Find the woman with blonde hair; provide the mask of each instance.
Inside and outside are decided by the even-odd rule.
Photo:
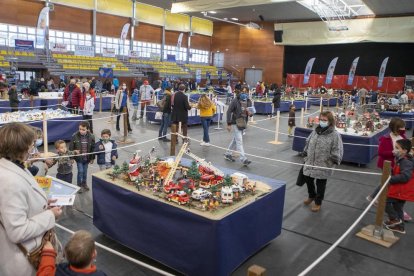
[[[203,94],[200,98],[197,107],[200,111],[201,122],[203,127],[203,140],[200,144],[200,145],[205,146],[210,146],[209,129],[212,119],[216,111],[216,107],[215,105],[206,94]]]

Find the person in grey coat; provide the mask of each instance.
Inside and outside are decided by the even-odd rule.
[[[333,170],[328,169],[339,165],[343,156],[343,147],[342,138],[335,128],[335,120],[332,113],[329,111],[325,111],[320,114],[319,119],[319,124],[307,139],[303,154],[305,155],[305,163],[303,169],[303,173],[308,190],[309,197],[304,202],[305,205],[310,205],[314,200],[314,204],[310,210],[317,212],[320,210],[326,187],[327,178],[333,174]],[[326,167],[327,169],[321,167]]]
[[[55,226],[55,220],[62,212],[60,207],[49,207],[49,202],[45,193],[39,186],[32,174],[25,168],[24,163],[27,160],[29,153],[33,148],[36,137],[34,131],[30,126],[20,123],[11,123],[4,126],[0,129],[0,219],[0,275],[5,276],[35,275],[36,271],[28,261],[26,257],[16,244],[21,244],[30,253],[41,244],[42,237],[47,231]]]

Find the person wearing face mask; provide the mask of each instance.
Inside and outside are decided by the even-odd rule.
[[[82,94],[80,89],[76,85],[76,79],[71,79],[69,85],[66,86],[63,97],[63,101],[66,105],[66,106],[73,114],[78,113],[78,109],[80,105],[82,97]]]
[[[89,82],[88,84],[87,82],[83,84],[84,93],[83,98],[84,105],[83,103],[83,119],[89,122],[90,126],[90,132],[93,133],[93,121],[92,119],[93,113],[95,106],[95,100],[90,91],[94,89],[89,89]]]
[[[36,136],[33,130],[30,126],[20,123],[9,123],[0,128],[0,244],[0,275],[4,276],[13,275],[35,275],[36,272],[34,268],[28,261],[24,251],[31,252],[39,248],[42,238],[47,231],[55,227],[55,219],[63,213],[61,207],[51,207],[46,194],[29,171],[25,168],[24,163],[28,158],[29,154],[32,150]]]
[[[41,157],[38,149],[43,143],[43,132],[40,128],[34,127],[32,127],[33,131],[35,132],[36,138],[33,149],[29,154],[29,159],[33,159]],[[26,164],[27,169],[31,172],[33,176],[35,176],[39,174],[39,170],[40,170],[38,166],[34,165],[34,163],[38,161],[35,160],[33,161],[27,161]],[[44,165],[44,171],[40,175],[46,174],[48,170],[48,167],[45,161],[42,161]]]
[[[141,111],[140,118],[143,118],[144,110],[147,105],[150,105],[152,98],[152,97],[155,92],[152,86],[150,85],[149,84],[148,80],[145,80],[141,86],[139,92],[139,93],[141,97]]]
[[[97,163],[99,166],[101,171],[102,170],[109,169],[114,165],[117,158],[118,158],[117,145],[115,141],[111,139],[111,132],[109,129],[105,129],[101,131],[101,139],[95,144],[94,149],[97,159]]]
[[[319,114],[319,124],[313,132],[309,136],[306,141],[303,154],[305,156],[304,161],[303,173],[305,182],[307,185],[308,193],[308,197],[304,202],[305,205],[309,205],[314,201],[314,205],[310,208],[314,212],[318,212],[321,208],[326,188],[327,178],[333,174],[333,170],[330,169],[341,163],[343,155],[343,147],[342,138],[335,128],[335,120],[331,111],[326,111]]]
[[[122,89],[119,89],[116,94],[115,99],[115,108],[116,108],[118,112],[116,124],[116,131],[120,131],[119,123],[121,115],[122,112],[123,114],[124,107],[126,110],[127,126],[129,134],[133,132],[132,131],[129,120],[129,114],[130,98],[128,92],[127,87],[125,83],[122,84]]]
[[[79,106],[80,110],[83,111],[84,109],[86,97],[86,94],[89,93],[91,97],[92,97],[95,102],[96,98],[96,94],[94,89],[90,87],[90,83],[88,82],[84,82],[81,86],[81,98]]]

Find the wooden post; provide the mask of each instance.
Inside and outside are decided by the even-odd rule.
[[[304,108],[301,108],[301,112],[300,123],[301,127],[304,127]]]
[[[34,102],[33,95],[30,95],[30,105],[32,109],[34,106]]]
[[[177,133],[176,135],[177,130],[177,126],[176,124],[172,124],[171,127],[171,141],[170,154],[171,156],[175,156],[175,150],[177,139]]]
[[[102,113],[102,109],[103,99],[102,93],[100,93],[100,97],[99,102],[100,103],[99,112]]]
[[[376,217],[375,225],[369,225],[361,229],[361,231],[356,234],[356,236],[388,248],[390,247],[400,239],[394,235],[394,233],[390,230],[383,228],[383,220],[388,188],[386,187],[382,192],[378,199],[378,203]],[[383,165],[383,171],[381,179],[381,185],[383,186],[387,184],[386,182],[388,178],[391,174],[391,161],[385,161]]]
[[[277,110],[276,120],[275,133],[275,139],[274,141],[270,141],[269,143],[274,144],[282,144],[282,142],[279,142],[278,139],[279,134],[280,118],[280,110]]]
[[[45,112],[42,112],[43,118],[43,138],[44,150],[44,154],[47,155],[48,153],[48,136],[47,121],[47,117]]]
[[[128,118],[127,109],[125,106],[122,111],[123,113],[123,117],[124,133],[124,141],[126,141],[128,133],[128,120],[127,122]]]

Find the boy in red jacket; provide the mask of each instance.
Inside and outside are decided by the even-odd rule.
[[[396,141],[395,151],[393,149],[393,154],[395,157],[395,164],[389,184],[386,206],[386,212],[389,218],[384,224],[387,229],[398,233],[405,234],[404,221],[404,213],[403,208],[406,201],[414,201],[414,193],[413,162],[412,158],[409,154],[412,146],[411,141],[407,139],[401,139]]]

